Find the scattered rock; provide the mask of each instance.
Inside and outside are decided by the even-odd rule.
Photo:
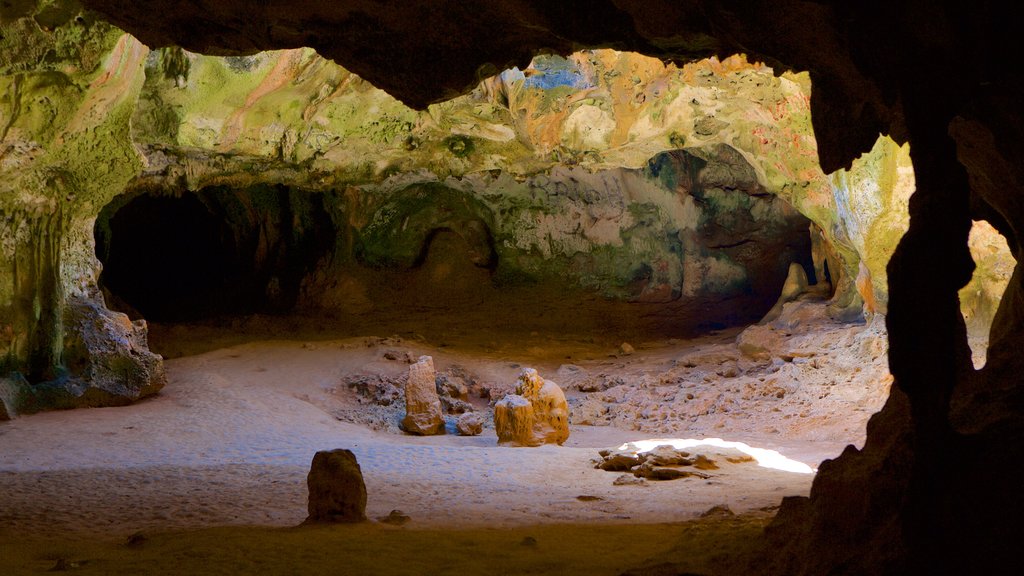
[[[378,521],[382,523],[400,526],[410,522],[412,518],[400,510],[394,509],[396,510],[391,510],[389,514],[378,518]]]
[[[404,396],[400,380],[393,379],[380,375],[357,374],[346,376],[342,381],[342,385],[355,392],[360,403],[369,403],[381,406],[390,406],[401,401]]]
[[[592,495],[580,495],[575,498],[579,501],[584,502],[600,501],[605,500],[601,497]]]
[[[59,558],[56,562],[54,566],[49,569],[50,572],[74,570],[82,567],[88,563],[88,561],[82,560],[83,561],[68,560],[64,558]]]
[[[771,358],[772,354],[772,350],[776,350],[780,348],[782,339],[771,326],[763,325],[752,325],[741,332],[737,338],[737,344],[739,349],[744,355],[756,360],[767,360]]]
[[[645,478],[633,475],[634,474],[622,474],[613,481],[613,485],[618,486],[632,485],[637,486],[646,486],[647,482]]]
[[[406,414],[401,423],[402,429],[408,433],[418,435],[437,435],[445,433],[445,424],[442,413],[441,403],[436,390],[436,379],[433,361],[431,356],[421,356],[418,361],[409,367],[409,374],[405,389],[406,405]]]
[[[598,464],[597,468],[607,471],[627,471],[641,464],[643,460],[639,455],[624,451],[622,452],[616,452],[603,457],[603,460]]]
[[[483,418],[476,412],[465,412],[459,416],[455,425],[459,435],[466,436],[475,436],[482,433],[483,425]]]
[[[308,504],[308,516],[305,523],[350,523],[364,521],[367,496],[365,485],[360,467],[353,453],[345,448],[326,451],[318,451],[313,458],[307,480],[309,493]]]
[[[383,352],[383,358],[387,360],[404,362],[408,364],[411,364],[415,362],[413,355],[408,351],[403,351],[390,349]]]
[[[655,466],[687,466],[691,465],[695,462],[689,458],[690,453],[677,449],[670,445],[661,445],[643,454],[643,461],[651,464]],[[701,455],[696,458],[701,458]]]
[[[714,462],[703,455],[691,456],[688,452],[677,449],[670,445],[660,445],[646,452],[636,452],[629,449],[605,449],[599,451],[600,459],[593,461],[596,468],[608,471],[630,472],[637,478],[661,481],[694,476],[709,479],[709,475],[694,470],[711,470],[719,468]],[[617,485],[630,483],[621,478],[616,481]]]
[[[736,514],[730,509],[728,505],[720,504],[713,507],[701,514],[701,518],[709,518],[713,517],[722,518],[732,517]]]
[[[655,466],[645,461],[634,473],[638,476],[651,480],[660,481],[672,480],[689,476],[694,474],[674,467]]]
[[[694,368],[700,366],[714,366],[723,364],[737,360],[737,355],[728,352],[714,351],[695,351],[682,355],[673,362],[674,365],[689,368]]]
[[[569,414],[568,405],[561,389],[554,382],[543,379],[533,368],[524,368],[520,374],[514,394],[510,394],[495,404],[494,410],[495,428],[498,436],[499,444],[519,446],[537,446],[547,443],[555,443],[561,445],[569,436]]]
[[[126,545],[130,547],[137,547],[142,545],[148,541],[148,537],[144,533],[140,531],[141,532],[136,532],[128,536],[126,541]]]
[[[449,374],[441,373],[436,376],[435,381],[436,389],[439,396],[462,400],[468,400],[468,388],[463,378]]]
[[[577,397],[570,400],[571,412],[571,421],[573,424],[593,426],[606,426],[610,424],[608,417],[610,411],[608,404],[593,397]]]
[[[693,466],[700,470],[715,470],[719,469],[715,461],[710,459],[703,455],[697,455],[693,461]]]

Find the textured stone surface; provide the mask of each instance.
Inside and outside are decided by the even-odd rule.
[[[309,494],[307,523],[348,523],[364,521],[367,495],[361,470],[354,454],[348,449],[337,449],[328,451],[318,451],[313,458],[307,480]]]
[[[476,412],[465,412],[459,416],[456,422],[456,428],[459,434],[463,436],[476,436],[481,434],[483,429],[483,418]]]
[[[519,376],[514,394],[507,395],[495,404],[495,428],[500,444],[516,446],[537,446],[548,443],[563,444],[569,435],[569,408],[563,393],[556,383],[542,378],[533,368],[524,368]]]
[[[435,382],[436,376],[432,356],[421,356],[417,362],[409,366],[408,378],[405,389],[406,413],[401,422],[402,429],[408,433],[418,435],[436,435],[445,433],[445,424],[442,412],[441,402],[438,396]]]
[[[801,265],[794,263],[790,265],[786,280],[782,288],[779,298],[771,309],[760,322],[762,324],[770,322],[778,318],[782,313],[783,307],[785,304],[794,300],[808,289],[808,280],[806,272]]]

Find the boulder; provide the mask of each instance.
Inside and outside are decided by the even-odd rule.
[[[456,428],[459,434],[463,436],[475,436],[481,434],[483,427],[483,420],[478,412],[465,412],[459,416],[456,422]]]
[[[500,445],[537,446],[547,443],[555,443],[561,445],[569,437],[569,410],[564,394],[556,383],[543,379],[533,368],[524,368],[520,374],[514,394],[510,394],[495,404],[495,427]]]
[[[8,404],[8,415],[33,413],[45,410],[90,407],[123,406],[158,392],[166,385],[163,357],[149,351],[146,320],[130,320],[126,314],[108,310],[101,294],[68,296],[63,315],[63,352],[64,374],[50,380],[31,383],[10,376],[0,395]]]
[[[410,366],[405,390],[406,408],[406,415],[401,422],[402,429],[408,433],[418,435],[437,435],[445,433],[445,424],[442,412],[441,403],[436,390],[435,379],[435,371],[432,356],[421,356],[418,361]]]
[[[318,451],[313,458],[307,480],[309,494],[308,501],[308,516],[305,523],[351,523],[364,521],[367,496],[365,485],[360,467],[353,453],[345,448],[326,451]]]

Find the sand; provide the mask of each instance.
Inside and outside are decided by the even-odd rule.
[[[863,441],[864,422],[883,402],[888,388],[883,359],[864,358],[881,334],[878,325],[837,325],[818,316],[784,333],[780,347],[814,354],[754,361],[737,352],[734,331],[698,339],[634,342],[631,354],[558,340],[513,349],[485,350],[392,337],[253,341],[167,361],[169,385],[157,396],[131,406],[38,414],[0,424],[0,572],[29,573],[54,567],[59,560],[84,573],[165,573],[175,566],[197,573],[311,573],[330,570],[345,556],[343,573],[481,573],[483,566],[510,566],[537,573],[571,573],[569,569],[611,574],[659,558],[678,558],[681,540],[700,541],[696,534],[731,534],[744,542],[726,538],[692,560],[700,565],[749,543],[784,496],[808,494],[813,475],[772,470],[753,463],[728,463],[711,448],[703,450],[722,465],[706,479],[692,478],[634,486],[613,485],[618,474],[593,468],[598,449],[651,438],[716,436],[774,450],[811,465]],[[595,376],[619,378],[609,389],[586,393],[565,384],[574,412],[587,412],[597,403],[608,409],[600,416],[577,417],[566,445],[534,448],[498,447],[491,424],[480,437],[403,435],[394,426],[402,407],[373,405],[344,384],[357,374],[399,379],[411,358],[430,353],[441,371],[457,365],[496,395],[510,387],[522,366],[534,366],[549,378],[593,382]],[[400,528],[373,522],[358,527],[294,529],[306,516],[305,474],[316,450],[351,448],[363,469],[368,493],[367,515],[373,520],[398,508],[413,519]],[[706,511],[722,504],[740,516],[698,520]],[[688,386],[708,397],[704,403],[684,399]],[[146,542],[126,547],[127,537],[142,532]],[[474,407],[487,413],[487,399],[471,398]],[[673,405],[674,416],[659,412]]]

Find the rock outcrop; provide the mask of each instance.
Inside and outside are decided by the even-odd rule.
[[[364,521],[367,495],[361,469],[354,454],[348,449],[336,449],[328,451],[319,451],[314,455],[307,478],[308,492],[308,516],[305,523],[351,523]]]
[[[436,435],[445,433],[445,424],[440,400],[437,393],[435,380],[436,376],[432,356],[421,356],[417,362],[409,366],[408,378],[405,389],[406,413],[401,422],[402,429],[408,433],[418,435]]]
[[[498,436],[499,444],[514,446],[537,446],[548,443],[561,444],[569,437],[569,410],[564,394],[557,384],[543,378],[533,368],[524,368],[519,376],[514,394],[509,394],[497,402],[494,407],[495,430]]]

